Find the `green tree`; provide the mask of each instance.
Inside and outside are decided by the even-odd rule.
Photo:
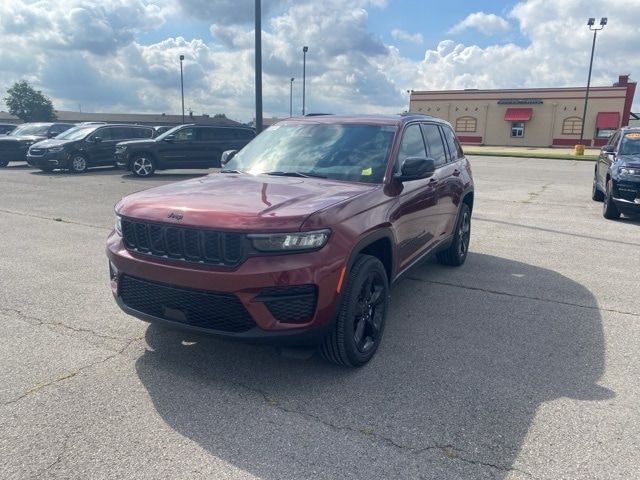
[[[26,80],[20,80],[7,90],[7,95],[4,100],[11,114],[16,116],[26,122],[43,121],[49,121],[57,119],[50,99],[44,95],[39,90],[35,90]]]
[[[213,118],[223,118],[227,119],[226,114],[222,113],[216,113]]]

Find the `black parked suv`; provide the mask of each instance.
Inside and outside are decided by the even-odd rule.
[[[7,135],[0,137],[0,167],[6,167],[10,161],[26,161],[29,147],[33,144],[47,138],[52,138],[76,125],[68,123],[26,123],[19,126]]]
[[[0,123],[0,135],[5,135],[11,133],[17,126],[16,124],[2,123]]]
[[[247,127],[181,125],[170,130],[152,140],[122,142],[117,145],[115,155],[116,161],[119,167],[132,171],[134,175],[141,177],[150,177],[156,170],[173,169],[206,168],[221,167],[221,154],[227,150],[239,150],[255,137],[255,131]]]
[[[622,214],[631,215],[640,213],[640,128],[625,127],[616,131],[602,148],[595,168],[592,191],[592,198],[596,201],[603,201],[603,216],[608,219],[616,219]]]
[[[67,169],[76,173],[81,173],[94,166],[114,166],[114,151],[117,143],[130,139],[151,139],[155,134],[155,130],[151,127],[126,124],[91,124],[77,127],[66,132],[54,139],[43,141],[33,145],[29,150],[27,158],[29,165],[36,167],[44,171],[51,171],[55,169]]]

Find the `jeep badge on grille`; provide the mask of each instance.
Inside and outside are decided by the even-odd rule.
[[[168,216],[168,218],[177,220],[178,221],[182,220],[183,219],[183,215],[182,214],[178,214],[174,212],[171,212]]]

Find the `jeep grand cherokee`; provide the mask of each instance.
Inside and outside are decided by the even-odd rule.
[[[293,345],[318,345],[325,359],[347,366],[361,366],[371,359],[381,342],[389,303],[389,285],[425,257],[434,253],[443,264],[460,266],[467,258],[474,193],[470,167],[448,122],[424,115],[371,116],[339,116],[329,115],[285,120],[263,132],[237,154],[225,152],[224,160],[231,159],[222,172],[129,195],[115,205],[116,225],[107,242],[112,291],[122,310],[141,319],[239,339]]]

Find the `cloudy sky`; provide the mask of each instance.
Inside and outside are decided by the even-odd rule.
[[[399,112],[407,108],[407,89],[505,88],[585,85],[592,37],[586,26],[587,17],[609,17],[609,25],[598,36],[592,84],[609,86],[622,72],[639,79],[640,0],[540,0],[479,2],[468,0],[437,2],[429,0],[263,0],[263,87],[265,116],[289,116],[289,78],[294,77],[294,112],[301,109],[302,46],[307,44],[307,110],[327,112]],[[197,113],[221,113],[244,122],[254,117],[253,0],[0,0],[0,93],[22,77],[51,97],[57,109],[95,111],[180,113],[179,54],[185,55],[185,106]],[[638,97],[633,110],[640,110]]]

